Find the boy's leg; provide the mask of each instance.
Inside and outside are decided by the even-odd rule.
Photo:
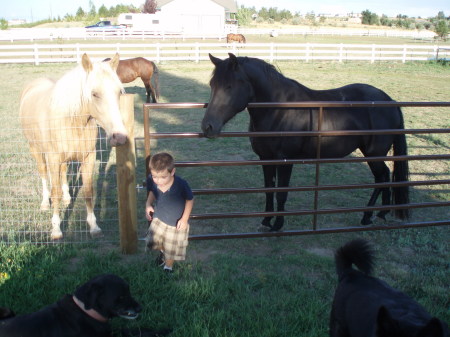
[[[172,268],[175,260],[171,259],[166,259],[165,262],[165,267]]]

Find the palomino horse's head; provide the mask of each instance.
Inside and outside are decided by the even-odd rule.
[[[210,98],[201,126],[205,136],[210,138],[218,136],[223,126],[233,117],[238,113],[244,110],[249,102],[253,99],[253,88],[248,77],[238,59],[234,54],[229,53],[229,58],[224,60],[219,59],[209,54],[211,62],[216,66],[210,82],[211,91]]]
[[[127,140],[127,132],[123,122],[119,108],[119,103],[120,95],[123,91],[123,87],[116,73],[119,61],[119,56],[117,53],[111,61],[105,62],[93,63],[85,53],[82,58],[82,67],[86,75],[84,94],[86,107],[88,114],[106,131],[111,146],[123,145]]]

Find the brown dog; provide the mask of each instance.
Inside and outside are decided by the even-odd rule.
[[[330,337],[449,337],[448,329],[445,323],[430,315],[421,305],[405,294],[391,287],[380,279],[370,276],[373,264],[373,252],[369,243],[363,240],[353,240],[336,251],[335,260],[339,283],[335,293],[330,320]],[[352,264],[356,265],[359,270],[352,269]]]

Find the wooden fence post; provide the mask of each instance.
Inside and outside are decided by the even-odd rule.
[[[133,254],[137,252],[137,246],[138,240],[137,233],[136,176],[136,163],[134,135],[134,94],[123,94],[120,98],[120,109],[124,123],[128,133],[128,141],[123,145],[116,147],[116,163],[117,167],[116,172],[118,191],[119,222],[120,232],[120,243],[122,254]]]

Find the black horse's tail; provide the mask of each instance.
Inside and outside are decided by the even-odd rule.
[[[409,180],[409,169],[407,160],[395,160],[394,163],[394,167],[392,177],[392,182],[405,182]],[[393,204],[409,204],[409,186],[401,186],[399,187],[393,187]],[[407,155],[407,149],[406,136],[403,134],[397,134],[394,139],[393,148],[393,152],[394,156],[403,156]],[[404,220],[409,218],[409,209],[397,209],[394,213],[396,217]],[[402,119],[401,127],[403,130],[404,124]]]
[[[159,86],[159,70],[154,62],[153,63],[153,76],[155,92],[155,96],[158,100],[160,95]]]
[[[335,254],[335,260],[336,270],[339,280],[340,280],[349,272],[354,269],[352,267],[353,264],[362,272],[367,275],[370,275],[372,271],[374,262],[374,254],[372,246],[370,245],[368,241],[361,239],[356,239],[347,243],[343,246],[338,249]]]

